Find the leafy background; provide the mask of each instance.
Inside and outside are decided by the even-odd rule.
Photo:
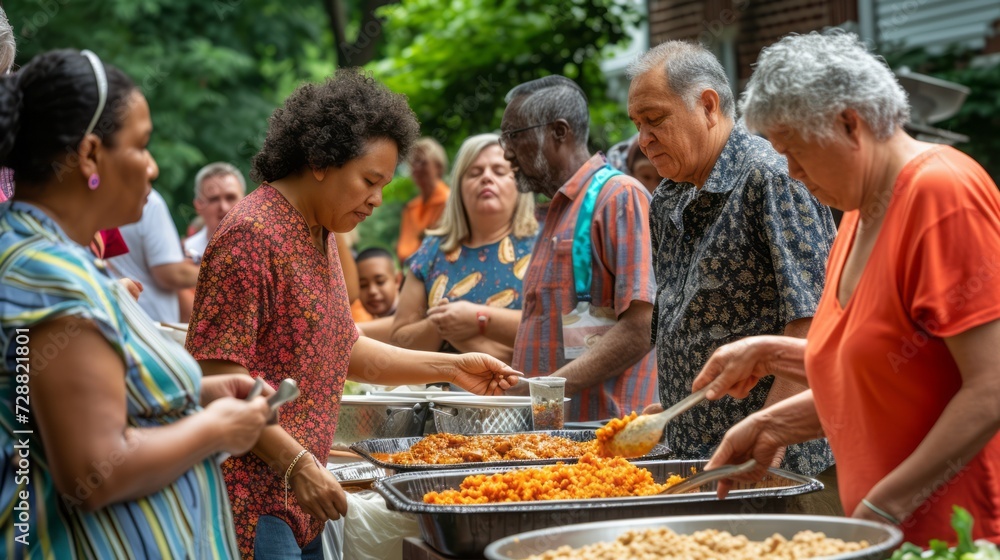
[[[302,80],[321,81],[339,65],[364,65],[393,89],[407,95],[427,134],[438,139],[452,156],[465,136],[499,128],[506,91],[521,82],[557,72],[575,79],[590,97],[592,121],[591,148],[604,149],[634,132],[621,105],[608,97],[606,81],[597,64],[604,55],[628,42],[625,26],[641,19],[629,6],[614,0],[260,0],[25,0],[3,3],[19,43],[18,63],[23,64],[37,53],[54,48],[89,48],[130,74],[142,88],[150,103],[156,128],[151,149],[162,170],[155,186],[165,197],[181,233],[195,214],[191,203],[194,173],[204,164],[218,160],[230,161],[249,175],[249,160],[262,143],[268,115]],[[971,64],[972,53],[955,50],[934,57],[923,51],[903,51],[887,46],[882,51],[894,66],[907,63],[912,69],[968,85],[974,91],[958,115],[939,126],[971,136],[971,143],[962,146],[1000,180],[1000,73],[996,65],[978,68]],[[376,244],[392,247],[397,234],[399,210],[417,191],[403,172],[385,191],[383,207],[359,228],[360,247]]]
[[[628,135],[631,124],[605,92],[607,86],[597,64],[602,49],[627,39],[623,25],[640,17],[611,0],[455,0],[446,4],[435,0],[414,0],[392,5],[376,0],[104,0],[98,3],[69,0],[36,0],[4,4],[19,44],[18,63],[23,64],[36,54],[54,48],[89,48],[128,73],[141,86],[151,106],[155,129],[151,149],[162,171],[154,187],[165,197],[181,233],[195,215],[192,204],[193,176],[202,165],[217,160],[231,161],[249,175],[249,160],[261,145],[270,113],[303,80],[319,81],[332,74],[340,58],[347,65],[364,65],[396,91],[407,94],[426,135],[433,135],[453,155],[464,138],[471,134],[498,129],[506,92],[520,82],[558,72],[577,80],[593,101],[595,148],[604,148]],[[360,228],[361,245],[392,245],[397,235],[399,209],[417,192],[411,180],[401,176],[386,189],[383,207]],[[333,41],[338,23],[352,40]]]

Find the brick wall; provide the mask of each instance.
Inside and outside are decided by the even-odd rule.
[[[738,55],[740,81],[746,80],[761,49],[791,32],[806,32],[857,20],[857,0],[649,0],[650,45],[655,45],[670,39],[698,40],[704,43],[710,43],[735,32]]]

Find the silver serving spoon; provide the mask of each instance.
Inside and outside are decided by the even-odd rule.
[[[276,392],[267,399],[272,411],[275,412],[281,405],[297,398],[300,394],[296,381],[287,377],[280,384]]]
[[[695,406],[705,399],[708,386],[690,395],[671,407],[659,413],[640,416],[628,423],[625,428],[606,443],[606,449],[614,455],[624,457],[638,457],[648,454],[662,438],[665,425],[675,417]]]
[[[714,469],[703,471],[686,479],[685,480],[662,491],[660,494],[680,494],[700,487],[708,483],[746,473],[751,471],[757,467],[757,463],[755,459],[751,459],[739,465],[727,465]]]

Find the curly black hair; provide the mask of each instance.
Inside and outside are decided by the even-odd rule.
[[[307,166],[311,168],[341,167],[351,160],[363,154],[369,141],[381,138],[389,139],[396,143],[400,159],[404,158],[419,135],[419,124],[404,95],[394,93],[370,75],[354,68],[338,69],[334,77],[321,84],[304,84],[294,91],[269,119],[268,131],[262,149],[253,157],[251,176],[256,181],[274,181],[299,171]]]

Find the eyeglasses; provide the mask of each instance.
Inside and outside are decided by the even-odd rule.
[[[507,131],[502,131],[500,135],[499,142],[501,148],[505,150],[510,149],[511,141],[515,139],[520,132],[540,127],[546,126],[554,121],[535,125]]]

